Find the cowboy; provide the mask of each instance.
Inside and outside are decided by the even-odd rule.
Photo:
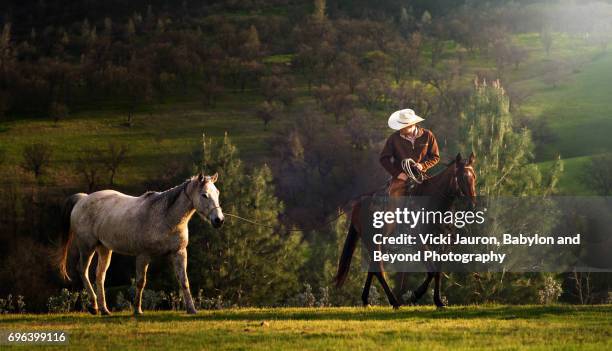
[[[433,133],[426,129],[416,125],[424,119],[416,115],[412,109],[404,109],[395,112],[391,115],[388,121],[389,127],[397,131],[388,138],[384,147],[380,155],[380,163],[392,177],[389,188],[389,196],[394,197],[405,196],[409,186],[409,176],[404,171],[402,167],[402,161],[406,159],[411,159],[415,162],[413,165],[417,172],[424,173],[439,162],[439,153],[437,141]]]

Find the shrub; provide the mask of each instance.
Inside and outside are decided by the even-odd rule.
[[[67,288],[63,288],[58,296],[51,296],[49,297],[47,305],[49,313],[65,313],[73,311],[79,297],[79,292],[72,293]]]
[[[0,314],[17,313],[25,313],[25,304],[23,295],[19,295],[14,299],[12,295],[13,294],[9,294],[6,299],[0,298]]]
[[[559,297],[563,291],[560,283],[552,276],[548,276],[544,278],[542,289],[538,290],[539,304],[549,304],[557,302]]]

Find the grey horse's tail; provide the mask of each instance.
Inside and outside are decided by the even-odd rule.
[[[60,251],[58,255],[58,264],[60,272],[63,278],[70,281],[70,278],[67,271],[67,263],[68,253],[74,234],[70,227],[71,217],[72,210],[79,200],[87,196],[87,194],[81,193],[70,195],[64,202],[61,212],[61,223],[63,235]]]

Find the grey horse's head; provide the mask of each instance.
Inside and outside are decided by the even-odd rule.
[[[208,219],[215,228],[218,228],[222,226],[224,221],[224,216],[219,203],[219,195],[220,193],[215,184],[218,178],[218,174],[216,172],[213,176],[206,176],[201,174],[193,178],[190,193],[194,208],[200,217],[205,220]]]

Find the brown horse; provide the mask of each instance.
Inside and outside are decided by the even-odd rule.
[[[433,209],[444,211],[449,210],[456,199],[463,198],[470,200],[470,205],[474,206],[476,194],[476,174],[473,167],[475,158],[473,152],[467,161],[463,160],[460,154],[449,164],[445,170],[434,176],[425,180],[421,184],[417,184],[412,194],[418,196],[427,196]],[[362,198],[354,203],[351,215],[351,221],[348,233],[339,262],[338,269],[335,279],[336,286],[341,287],[347,278],[353,254],[359,239],[363,232],[360,214],[365,198]],[[372,278],[376,276],[383,288],[391,305],[395,308],[399,308],[401,301],[397,299],[387,283],[384,274],[382,262],[377,267],[371,262],[362,294],[362,300],[365,307],[369,304],[368,299]],[[434,266],[427,266],[427,278],[412,294],[410,303],[415,303],[425,294],[432,279],[435,278],[434,294],[433,299],[436,306],[445,307],[440,297],[440,288],[441,272],[437,272]]]

